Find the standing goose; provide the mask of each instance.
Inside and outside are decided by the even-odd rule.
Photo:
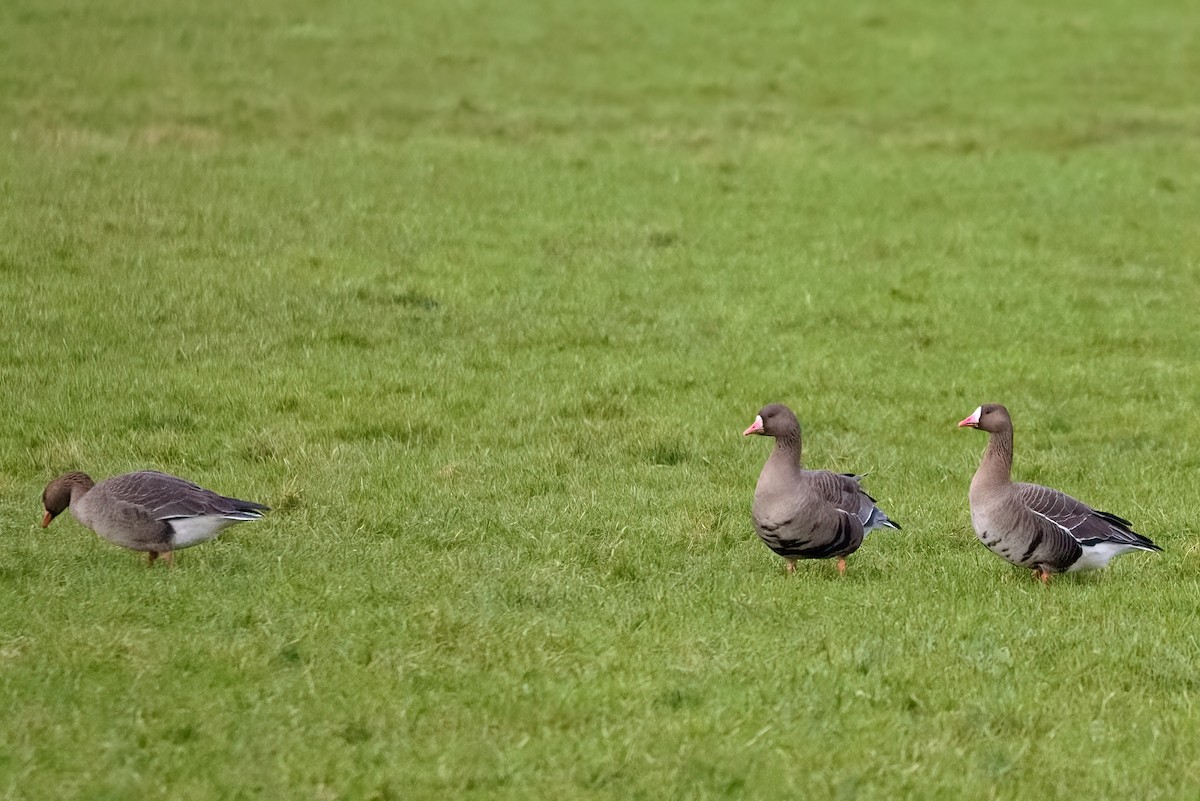
[[[775,445],[759,476],[754,495],[752,516],[757,534],[768,547],[786,560],[788,573],[793,573],[797,559],[819,559],[836,557],[839,574],[846,573],[846,557],[860,547],[867,531],[884,526],[900,530],[900,524],[890,520],[861,487],[860,476],[803,469],[801,461],[801,429],[795,414],[784,404],[772,404],[763,408],[743,434],[775,437]]]
[[[1096,510],[1060,491],[1034,484],[1012,482],[1013,426],[1007,409],[1001,404],[984,404],[959,423],[959,427],[973,427],[989,433],[988,445],[970,486],[969,497],[973,528],[981,542],[990,550],[1013,564],[1030,568],[1043,583],[1048,583],[1052,573],[1081,571],[1102,568],[1115,556],[1131,550],[1162,551],[1151,540],[1133,531],[1130,522],[1113,514]]]
[[[148,567],[161,555],[169,563],[175,550],[189,547],[214,538],[225,528],[240,522],[260,519],[269,506],[222,496],[178,477],[154,471],[142,471],[112,477],[97,484],[84,472],[69,472],[49,482],[43,493],[43,528],[69,506],[73,515],[81,524],[114,543],[129,549],[148,552]]]

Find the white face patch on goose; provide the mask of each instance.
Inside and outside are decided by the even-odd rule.
[[[763,434],[763,421],[761,415],[756,415],[755,419],[751,425],[741,433],[744,436],[748,436],[752,434]]]
[[[959,423],[959,427],[969,426],[972,427],[978,427],[978,426],[982,412],[982,406],[976,408],[970,415]]]

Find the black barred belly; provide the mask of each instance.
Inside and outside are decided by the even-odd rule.
[[[861,537],[856,537],[856,532],[848,517],[840,516],[836,531],[820,532],[791,520],[775,524],[756,524],[756,530],[761,540],[776,554],[789,559],[820,559],[846,555],[856,550],[861,544]]]
[[[1047,537],[1040,529],[1027,539],[1000,535],[985,530],[977,535],[980,541],[991,551],[1007,561],[1016,565],[1032,568],[1044,567],[1054,571],[1064,571],[1082,556],[1082,548],[1071,537]]]

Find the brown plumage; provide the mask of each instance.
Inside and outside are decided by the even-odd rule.
[[[839,574],[845,574],[847,556],[860,547],[867,532],[880,527],[899,529],[860,486],[860,476],[804,469],[802,465],[801,429],[795,414],[783,404],[771,404],[761,410],[753,423],[742,434],[775,437],[775,445],[759,476],[755,491],[752,512],[756,533],[768,547],[786,560],[788,573],[793,572],[798,559],[837,558]]]
[[[958,427],[973,427],[989,433],[988,446],[970,485],[969,498],[973,528],[981,542],[993,552],[1011,563],[1029,568],[1046,584],[1051,574],[1103,568],[1115,556],[1131,550],[1162,551],[1151,540],[1133,531],[1130,522],[1113,514],[1096,510],[1060,491],[1034,484],[1012,482],[1013,426],[1007,409],[999,404],[984,404],[960,423]]]
[[[259,519],[269,506],[222,496],[178,477],[154,471],[143,471],[112,477],[97,484],[84,472],[69,472],[51,481],[43,492],[43,528],[68,507],[80,523],[106,539],[123,547],[148,553],[148,564],[152,565],[160,554],[169,562],[173,551],[215,538],[223,529],[240,522]]]

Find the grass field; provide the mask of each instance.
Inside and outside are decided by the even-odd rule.
[[[545,0],[286,3],[12,0],[0,6],[0,688],[0,799],[1026,799],[1196,799],[1200,780],[1200,548],[1196,544],[1200,422],[1200,19],[1189,2],[816,3],[552,3]],[[987,553],[970,532],[966,492],[986,439],[954,423],[987,401],[1007,403],[1016,421],[1016,477],[1051,484],[1132,520],[1166,552],[1125,556],[1102,574],[1059,577],[1046,588]],[[857,471],[903,531],[872,534],[841,580],[829,562],[801,564],[793,578],[753,534],[748,506],[769,443],[738,434],[772,400],[799,410],[809,466]],[[43,484],[69,468],[99,477],[141,468],[164,469],[275,510],[153,571],[68,518],[38,529]]]

